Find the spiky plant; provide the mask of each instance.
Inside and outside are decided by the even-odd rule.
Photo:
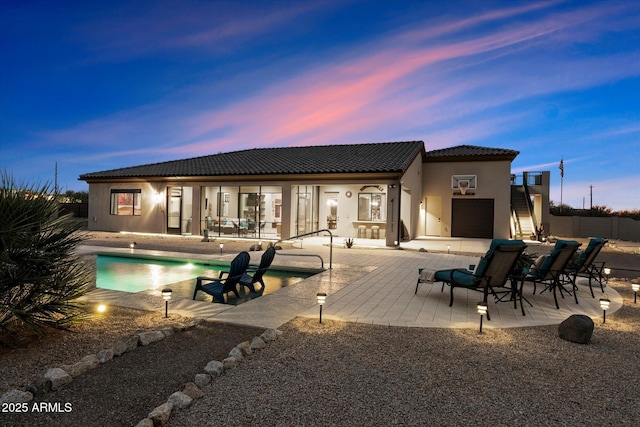
[[[24,333],[35,332],[42,334],[51,328],[58,329],[67,329],[71,322],[82,318],[84,311],[76,299],[86,292],[93,279],[91,268],[81,261],[74,252],[78,245],[86,239],[79,231],[83,225],[67,215],[59,217],[56,196],[48,184],[40,185],[18,185],[9,174],[3,171],[0,190],[0,345]]]

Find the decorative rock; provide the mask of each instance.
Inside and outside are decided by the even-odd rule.
[[[114,356],[120,356],[126,352],[128,351],[128,346],[127,342],[123,340],[119,340],[119,341],[114,342],[112,346]]]
[[[267,347],[267,346],[264,340],[259,337],[255,337],[251,342],[251,347],[252,351],[259,350],[261,350]]]
[[[72,378],[67,372],[60,368],[51,368],[45,373],[44,377],[51,381],[52,389],[53,391],[64,385],[72,382]]]
[[[195,383],[198,387],[202,388],[209,384],[212,380],[212,379],[211,375],[207,374],[196,374],[194,381]]]
[[[234,357],[226,357],[222,362],[224,370],[236,368],[239,364],[239,361]]]
[[[260,336],[264,342],[268,343],[277,339],[282,333],[282,332],[275,329],[266,329]]]
[[[594,324],[592,319],[585,315],[579,315],[573,314],[559,325],[558,332],[560,338],[575,343],[586,344],[590,341],[594,328]]]
[[[242,352],[239,348],[235,347],[229,352],[229,357],[236,359],[237,362],[242,362],[244,361],[244,357]]]
[[[28,391],[24,391],[13,389],[3,394],[0,398],[0,404],[11,403],[27,403],[33,400],[33,394]]]
[[[210,361],[206,366],[204,369],[205,372],[213,377],[218,376],[222,374],[224,370],[224,366],[222,362],[218,361]]]
[[[154,427],[154,424],[152,420],[148,418],[146,418],[142,420],[135,426],[138,427]]]
[[[162,331],[152,331],[150,332],[143,332],[139,334],[138,333],[139,342],[141,346],[146,346],[154,342],[160,341],[161,340],[165,338],[165,336]]]
[[[237,345],[237,348],[242,352],[243,356],[247,356],[252,354],[253,352],[252,347],[251,349],[251,344],[249,341],[245,341]]]
[[[100,351],[99,351],[97,355],[97,357],[100,363],[104,363],[113,359],[114,355],[113,349],[104,349]]]
[[[98,356],[94,354],[93,354],[83,357],[80,361],[88,366],[88,369],[92,369],[98,366],[100,363]]]
[[[51,381],[41,376],[31,383],[27,385],[26,390],[30,392],[35,396],[41,395],[41,394],[50,392],[52,388]]]
[[[173,407],[179,409],[183,409],[188,408],[191,404],[193,399],[188,395],[180,391],[174,393],[168,398],[167,402],[173,405]]]
[[[139,343],[139,336],[137,335],[133,335],[131,336],[124,341],[127,345],[126,353],[127,352],[134,350],[138,347]]]
[[[170,417],[173,406],[171,403],[167,402],[155,408],[152,412],[148,414],[148,418],[152,420],[154,426],[164,426],[167,424]]]
[[[204,397],[204,393],[195,383],[191,382],[187,383],[183,386],[182,392],[188,396],[193,399],[198,399]]]
[[[173,335],[175,333],[174,329],[163,329],[161,332],[163,333],[165,337],[167,337]]]

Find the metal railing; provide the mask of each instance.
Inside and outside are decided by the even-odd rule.
[[[284,240],[292,240],[298,238],[307,236],[322,233],[320,232],[325,232],[329,233],[330,237],[330,242],[329,247],[330,251],[329,258],[330,256],[329,265],[329,269],[332,269],[332,262],[333,240],[333,235],[329,229],[325,229],[318,230],[293,236]],[[318,257],[321,261],[321,265],[324,270],[324,262],[323,258],[319,255],[315,254],[298,254],[278,253],[279,256],[290,256],[313,257]],[[283,241],[283,238],[274,243],[274,245],[278,243]]]

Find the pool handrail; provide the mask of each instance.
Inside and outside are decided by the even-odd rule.
[[[333,235],[331,231],[327,229],[320,229],[306,233],[305,233],[290,237],[284,240],[292,240],[298,238],[307,236],[322,233],[320,232],[325,232],[329,233],[330,237],[330,241],[329,248],[330,251],[329,256],[330,257],[329,264],[329,269],[332,269],[332,259],[333,239]],[[316,257],[320,258],[322,267],[324,270],[324,262],[321,256],[316,254],[285,254],[281,253],[278,255],[295,256],[307,256]],[[284,241],[281,239],[274,243],[274,245],[278,243]]]

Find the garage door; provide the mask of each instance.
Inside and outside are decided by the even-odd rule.
[[[493,239],[494,209],[494,199],[452,199],[452,237],[484,238]]]

